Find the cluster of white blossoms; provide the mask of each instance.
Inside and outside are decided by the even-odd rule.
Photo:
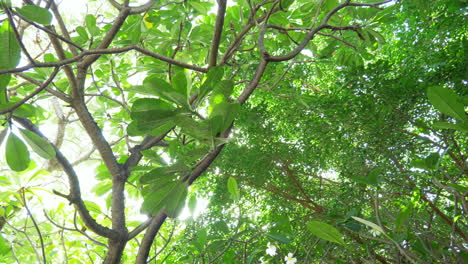
[[[270,255],[272,257],[277,255],[277,249],[274,245],[269,242],[267,245],[266,254]],[[286,264],[294,264],[298,261],[296,260],[298,259],[294,258],[293,253],[288,253],[288,255],[284,257],[285,263]],[[265,264],[269,262],[263,258],[265,257],[261,257],[259,260],[259,263],[261,264]]]

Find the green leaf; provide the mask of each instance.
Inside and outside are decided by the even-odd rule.
[[[5,20],[0,28],[0,50],[3,52],[0,52],[0,69],[7,69],[14,68],[18,65],[20,58],[20,54],[21,52],[19,44],[9,23],[8,20]]]
[[[17,171],[23,171],[27,169],[29,165],[30,161],[30,154],[26,146],[21,139],[17,137],[14,133],[10,132],[9,136],[6,143],[6,160],[8,165],[12,170]]]
[[[462,121],[466,121],[467,119],[464,109],[464,106],[461,102],[462,98],[455,93],[455,92],[450,89],[445,88],[438,86],[432,86],[427,89],[427,96],[432,104],[439,110],[443,113],[458,120]]]
[[[158,96],[163,99],[178,104],[178,105],[188,107],[187,102],[187,96],[182,93],[174,88],[167,82],[155,76],[149,75],[143,82],[143,86],[146,86],[140,90],[151,92],[154,95]]]
[[[332,242],[344,245],[345,244],[342,238],[343,235],[334,227],[326,223],[325,223],[318,221],[311,221],[306,224],[309,231],[316,236],[322,239]]]
[[[229,177],[227,183],[227,188],[229,192],[233,198],[236,201],[240,199],[240,193],[238,187],[238,185],[236,179],[232,177]]]
[[[97,203],[90,201],[85,201],[87,200],[83,201],[87,209],[91,212],[97,213],[100,214],[102,213],[102,211],[100,207]]]
[[[167,184],[155,191],[149,192],[144,198],[141,211],[144,213],[148,213],[152,215],[154,215],[158,213],[165,205],[166,198],[171,191],[178,185],[178,181],[171,181],[171,182]]]
[[[282,243],[283,244],[289,244],[291,240],[286,237],[280,234],[276,233],[266,233],[266,237],[267,236],[273,239],[278,242]]]
[[[94,186],[92,189],[92,192],[96,193],[97,196],[102,196],[107,193],[112,189],[112,181],[108,180],[103,180],[105,181],[101,181],[95,185]]]
[[[10,69],[15,68],[18,64],[21,56],[21,52],[20,47],[13,32],[8,20],[4,20],[4,21],[0,28],[0,70],[6,69]],[[6,88],[11,78],[11,74],[2,74],[0,77],[0,104],[6,104]]]
[[[0,255],[2,255],[4,256],[10,253],[11,249],[11,245],[0,235]],[[1,215],[0,217],[2,217]]]
[[[385,234],[385,233],[381,227],[376,224],[373,223],[364,219],[358,217],[352,216],[352,218],[361,223],[366,225],[366,226],[370,227],[379,232],[383,234]]]
[[[86,27],[91,35],[94,36],[99,35],[100,31],[101,30],[97,27],[96,20],[95,16],[88,14],[87,16],[86,14],[85,21]]]
[[[468,123],[464,122],[458,123],[455,124],[441,121],[436,121],[431,125],[435,128],[442,129],[451,129],[467,133],[468,131]]]
[[[287,9],[293,4],[294,0],[281,0],[280,4],[282,9],[286,10]]]
[[[172,105],[166,102],[159,99],[149,98],[144,98],[138,99],[133,103],[131,110],[131,119],[154,120],[162,119],[175,115],[174,109],[175,109]]]
[[[210,119],[212,122],[212,130],[214,137],[218,133],[224,132],[231,124],[240,110],[240,103],[234,103],[222,102],[214,106]]]
[[[145,184],[147,184],[151,182],[155,182],[155,183],[163,181],[163,179],[167,177],[168,175],[172,179],[176,179],[177,175],[185,172],[189,169],[186,165],[180,162],[179,162],[170,166],[160,167],[156,168],[152,170],[140,177],[140,183]]]
[[[438,167],[440,157],[439,153],[435,152],[430,154],[425,158],[425,163],[427,167],[428,168],[432,170],[437,169]]]
[[[179,93],[184,95],[186,98],[187,96],[188,87],[187,78],[184,71],[180,71],[173,77],[172,81],[174,89]]]
[[[44,8],[34,5],[26,5],[21,8],[17,8],[16,11],[20,14],[29,19],[33,21],[44,25],[48,25],[51,23],[52,19],[52,15],[49,11],[48,9]]]
[[[405,224],[409,217],[412,210],[412,206],[403,206],[397,216],[395,223],[395,229],[398,231],[400,231]]]
[[[378,32],[368,28],[369,29],[366,29],[367,32],[375,38],[380,45],[386,44],[384,43],[386,42],[384,37]]]
[[[83,40],[84,41],[90,40],[89,39],[89,37],[87,33],[85,28],[81,26],[78,26],[76,29],[76,31]]]
[[[200,140],[204,139],[211,138],[211,133],[207,124],[205,123],[200,122],[200,123],[189,117],[180,115],[182,116],[177,117],[176,121],[176,125],[180,127],[183,133],[192,137],[196,139],[200,139]]]
[[[169,194],[167,198],[167,203],[165,208],[166,210],[166,214],[171,218],[175,218],[180,215],[181,212],[185,205],[185,201],[187,196],[188,187],[188,183],[186,182],[182,182],[184,183],[178,183],[176,187]]]
[[[56,154],[54,147],[50,144],[47,140],[31,131],[22,129],[19,129],[19,130],[21,134],[28,144],[38,155],[47,160],[55,158]]]
[[[0,75],[0,104],[4,104],[7,102],[6,99],[6,89],[9,83],[11,78],[11,74],[2,74],[4,75]],[[0,58],[1,60],[2,53],[6,53],[4,52],[0,52]],[[0,38],[0,45],[2,45],[1,42],[1,35]],[[0,64],[1,65],[1,62]],[[0,67],[1,69],[1,66]]]
[[[172,128],[175,124],[175,118],[178,113],[172,105],[159,99],[150,98],[137,99],[132,106],[131,113],[131,118],[135,120],[128,126],[127,131],[130,136],[136,136],[148,134],[157,135],[164,133]]]
[[[222,78],[224,74],[224,70],[221,66],[217,66],[212,68],[208,71],[206,79],[203,84],[199,87],[198,92],[198,96],[196,100],[195,101],[195,105],[197,105],[201,103],[204,99],[206,95],[214,89],[216,85]]]
[[[23,104],[17,108],[13,111],[13,115],[24,118],[28,118],[32,117],[36,115],[36,107],[33,106],[29,104]],[[5,109],[9,108],[15,104],[17,102],[11,101],[13,102],[10,102],[0,105],[0,109],[4,110]]]

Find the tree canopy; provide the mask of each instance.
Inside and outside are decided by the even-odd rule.
[[[468,27],[466,0],[257,0],[108,1],[0,0],[0,142],[2,146],[0,165],[0,263],[416,263],[468,263],[467,235],[468,187],[467,173],[468,81],[466,60]]]

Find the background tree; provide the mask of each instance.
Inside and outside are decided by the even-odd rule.
[[[464,53],[466,49],[466,2],[460,0],[432,1],[350,1],[346,0],[294,1],[150,1],[140,4],[129,1],[88,1],[89,12],[76,19],[65,15],[64,5],[51,1],[2,2],[0,37],[0,112],[4,121],[1,136],[5,150],[5,176],[1,176],[0,260],[7,263],[94,263],[250,263],[259,261],[341,263],[379,262],[384,263],[466,262],[466,130],[466,77]],[[210,201],[203,217],[195,217],[202,201]],[[187,211],[185,221],[178,217],[182,210]]]

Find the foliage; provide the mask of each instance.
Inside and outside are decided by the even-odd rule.
[[[87,1],[87,10],[97,11],[72,15],[54,0],[19,3],[0,0],[0,111],[2,122],[0,137],[4,151],[0,181],[0,263],[259,263],[368,263],[467,263],[466,242],[467,181],[466,176],[467,91],[466,54],[468,25],[466,0],[409,1],[287,0],[265,1],[149,1],[140,5],[134,1]]]

